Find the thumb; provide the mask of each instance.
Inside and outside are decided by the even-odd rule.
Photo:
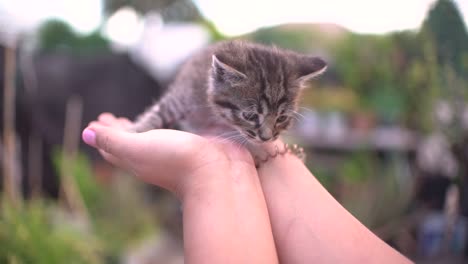
[[[84,129],[82,133],[82,137],[83,141],[89,145],[114,156],[118,158],[132,150],[131,138],[133,134],[117,129],[111,127],[103,126],[98,124],[94,124]]]
[[[197,153],[192,145],[193,136],[185,132],[166,130],[155,130],[143,133],[132,133],[116,128],[93,123],[82,132],[82,138],[87,144],[98,149],[105,159],[115,165],[131,172],[140,179],[146,182],[157,185],[173,191],[179,178],[174,176],[181,175],[186,175],[193,167],[194,153]],[[199,152],[200,148],[195,148]]]

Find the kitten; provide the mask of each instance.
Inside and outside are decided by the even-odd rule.
[[[308,81],[325,71],[327,66],[322,59],[272,47],[240,41],[229,41],[215,44],[201,51],[190,59],[184,64],[166,93],[160,100],[137,118],[133,125],[132,130],[138,132],[161,128],[170,128],[177,124],[184,130],[200,134],[206,134],[207,130],[216,129],[216,134],[245,143],[254,156],[259,153],[255,150],[264,143],[274,141],[281,133],[289,127],[296,111],[301,90],[306,86]]]

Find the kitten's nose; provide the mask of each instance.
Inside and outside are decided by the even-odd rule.
[[[271,139],[273,137],[272,132],[270,129],[265,129],[261,130],[259,134],[259,138],[263,141],[267,141]]]

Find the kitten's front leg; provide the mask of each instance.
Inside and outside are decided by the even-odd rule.
[[[281,141],[277,141],[273,142],[265,143],[260,144],[252,143],[247,144],[247,148],[251,154],[254,159],[256,167],[258,167],[263,163],[267,162],[270,159],[274,158],[278,155],[284,153],[285,149],[285,145],[278,143]]]
[[[164,121],[160,114],[160,108],[159,104],[155,104],[149,108],[143,113],[139,115],[135,121],[134,121],[129,130],[133,132],[137,132],[137,133],[149,131],[149,130],[163,128]]]
[[[171,128],[175,123],[180,121],[184,116],[187,111],[187,105],[185,105],[175,96],[168,94],[163,97],[159,102],[153,105],[140,115],[133,124],[130,130],[134,132],[143,132],[154,129]]]

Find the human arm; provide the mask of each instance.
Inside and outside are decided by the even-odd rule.
[[[156,130],[137,134],[125,132],[122,128],[126,121],[108,114],[100,116],[99,121],[91,123],[83,133],[83,139],[89,144],[97,148],[105,158],[116,165],[132,172],[141,180],[165,188],[181,199],[183,210],[185,261],[189,263],[278,263],[267,210],[260,183],[251,158],[247,151],[227,142],[222,143],[184,132],[172,130]]]
[[[285,154],[269,160],[260,167],[258,172],[267,204],[279,259],[281,263],[410,263],[410,261],[377,237],[354,217],[334,199],[309,171],[306,167],[298,158],[291,154]]]

